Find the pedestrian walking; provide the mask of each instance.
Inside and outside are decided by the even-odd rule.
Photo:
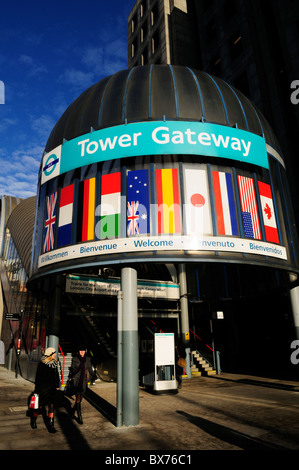
[[[176,375],[176,379],[178,383],[178,388],[181,389],[182,387],[182,376],[184,371],[184,367],[186,367],[186,353],[184,348],[180,343],[175,345],[176,367],[175,365]]]
[[[59,384],[58,363],[56,357],[56,349],[50,347],[45,350],[44,354],[37,368],[34,393],[38,394],[39,403],[39,407],[37,410],[33,410],[31,417],[31,425],[32,429],[36,429],[37,425],[36,421],[41,408],[44,415],[46,412],[45,407],[48,407],[47,425],[50,433],[55,433],[56,431],[54,424],[54,408],[56,400],[57,392],[59,389]]]
[[[85,345],[80,345],[78,349],[77,354],[73,357],[71,366],[70,371],[69,377],[73,382],[72,387],[74,391],[75,395],[75,403],[74,407],[72,411],[72,415],[75,419],[75,414],[77,411],[77,419],[79,424],[83,424],[81,405],[82,400],[87,388],[89,374],[92,374],[92,370],[93,370],[90,357],[87,356],[86,349]]]

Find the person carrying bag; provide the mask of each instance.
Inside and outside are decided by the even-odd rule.
[[[56,357],[56,350],[50,346],[46,350],[37,368],[35,383],[35,388],[33,394],[31,395],[29,407],[32,411],[31,418],[31,425],[32,429],[36,429],[37,425],[36,421],[39,414],[40,408],[45,413],[45,407],[48,406],[48,418],[47,423],[49,432],[53,433],[57,432],[54,426],[54,407],[58,389],[59,391],[59,384],[58,363]]]

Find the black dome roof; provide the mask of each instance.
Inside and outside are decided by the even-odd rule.
[[[83,92],[66,110],[53,129],[46,145],[45,152],[51,151],[65,140],[70,140],[91,131],[91,127],[95,130],[128,123],[152,120],[181,120],[204,121],[243,129],[259,135],[264,135],[266,142],[279,151],[279,143],[270,126],[258,109],[240,92],[222,80],[206,73],[181,66],[161,65],[137,66],[136,67],[120,71],[103,79]]]

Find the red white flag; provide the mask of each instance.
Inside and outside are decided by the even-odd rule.
[[[261,205],[265,230],[266,240],[270,242],[279,243],[279,239],[274,208],[272,194],[270,185],[259,181],[258,184],[260,196]]]
[[[185,199],[184,210],[184,214],[186,230],[186,235],[212,235],[212,221],[210,207],[210,201],[208,181],[207,172],[205,168],[201,169],[195,168],[185,168],[184,171]]]

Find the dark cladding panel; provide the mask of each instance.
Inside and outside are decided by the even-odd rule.
[[[164,115],[166,119],[177,119],[175,99],[175,94],[171,71],[169,67],[165,65],[166,66],[153,67],[152,72],[152,85],[150,93],[153,95],[150,97],[152,105],[152,119],[162,120]]]
[[[94,130],[98,130],[98,119],[102,98],[105,92],[105,89],[111,77],[106,77],[95,85],[90,88],[90,92],[86,98],[82,111],[80,118],[78,131],[78,135],[82,135],[86,133],[90,132],[91,126]]]
[[[128,121],[128,123],[132,122],[145,121],[149,119],[149,66],[145,66],[143,67],[138,67],[133,69],[128,82],[126,98],[126,107],[125,116]]]
[[[262,135],[263,131],[252,103],[240,92],[234,88],[234,90],[239,98],[241,102],[246,115],[247,120],[249,129],[248,128],[249,131],[258,135]]]
[[[203,113],[201,105],[200,94],[196,81],[192,73],[188,68],[184,67],[174,67],[173,70],[178,101],[179,111],[179,115],[180,119],[193,120],[201,120]]]
[[[126,86],[127,78],[130,71],[128,70],[124,70],[119,72],[112,76],[105,91],[103,102],[101,106],[99,117],[99,123],[98,128],[104,128],[112,126],[119,125],[124,123],[123,118],[123,104]]]
[[[205,117],[207,122],[217,123],[220,124],[227,125],[227,120],[225,114],[224,106],[219,92],[211,77],[204,73],[198,71],[194,71],[200,85],[203,98],[204,107],[205,111]]]
[[[226,110],[228,117],[228,121],[231,127],[237,124],[237,127],[241,129],[248,130],[247,124],[245,116],[245,112],[242,108],[242,106],[232,88],[231,88],[222,80],[220,80],[215,77],[213,77],[219,88],[224,100],[226,106]]]
[[[78,131],[79,127],[80,118],[82,113],[82,109],[87,97],[90,92],[90,88],[80,95],[80,96],[73,104],[72,111],[70,114],[69,112],[66,120],[64,129],[63,138],[66,140],[70,140],[77,137],[79,133]]]

